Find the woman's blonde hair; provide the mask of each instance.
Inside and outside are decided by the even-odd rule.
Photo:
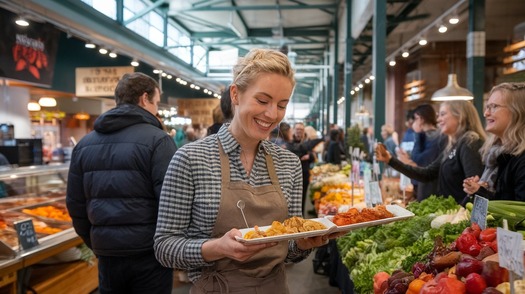
[[[241,92],[244,92],[261,73],[273,73],[281,75],[289,79],[293,87],[295,86],[294,71],[286,55],[279,51],[271,49],[251,49],[245,57],[239,59],[237,63],[233,68],[233,82]]]
[[[314,127],[310,126],[305,126],[305,130],[306,138],[311,140],[319,138],[317,132]]]
[[[446,152],[450,151],[453,145],[460,141],[465,140],[469,143],[479,139],[486,140],[486,135],[481,123],[478,113],[474,106],[471,102],[462,100],[454,100],[452,101],[446,101],[441,104],[448,106],[450,113],[458,119],[458,128],[453,136],[449,136],[449,140]]]
[[[503,83],[493,87],[489,93],[489,97],[494,93],[499,91],[503,95],[505,105],[511,114],[509,125],[504,133],[502,139],[492,134],[481,149],[483,158],[487,156],[492,146],[501,144],[502,152],[517,156],[525,152],[525,125],[525,83]]]

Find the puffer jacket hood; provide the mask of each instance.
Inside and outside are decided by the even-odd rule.
[[[94,129],[98,132],[105,134],[113,133],[135,124],[146,123],[150,124],[162,129],[162,127],[158,119],[152,114],[140,106],[131,104],[121,104],[98,117],[94,125]]]

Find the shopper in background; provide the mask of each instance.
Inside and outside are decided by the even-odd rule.
[[[220,105],[216,105],[218,106],[214,108],[212,113],[213,123],[207,130],[207,135],[216,134],[224,122],[224,116],[221,109]]]
[[[98,258],[99,280],[99,293],[171,293],[173,285],[173,270],[162,266],[155,258],[153,247],[153,240],[158,212],[158,204],[164,176],[170,161],[176,150],[174,142],[164,130],[156,116],[160,95],[160,88],[156,81],[147,75],[138,72],[122,76],[115,90],[116,107],[103,114],[96,120],[93,131],[84,137],[75,147],[73,151],[69,171],[66,202],[76,232]]]
[[[381,127],[381,135],[384,141],[383,142],[389,152],[394,156],[396,156],[396,148],[399,146],[398,141],[398,136],[396,131],[395,133],[393,126],[389,125],[390,124],[386,124]]]
[[[289,124],[285,122],[281,122],[278,127],[275,128],[278,130],[276,139],[275,139],[274,143],[279,146],[286,149],[289,149],[292,144],[293,135],[293,131],[290,125],[291,124]]]
[[[233,110],[231,101],[230,90],[230,86],[229,86],[222,92],[221,96],[220,105],[223,115],[224,119],[224,123],[229,122],[232,120],[233,116]]]
[[[414,118],[414,110],[408,110],[406,116],[405,127],[406,125],[407,129],[405,132],[400,144],[400,148],[402,148],[402,149],[410,154],[411,153],[414,146],[415,138],[415,132],[413,128]]]
[[[339,142],[340,131],[337,129],[334,129],[330,130],[330,139],[326,148],[327,149],[325,161],[332,164],[340,165],[342,160],[341,157],[341,150]]]
[[[301,216],[301,199],[302,181],[300,161],[294,154],[268,141],[269,134],[283,119],[295,83],[293,70],[286,56],[278,51],[266,49],[253,49],[233,67],[234,80],[231,86],[231,99],[234,106],[234,115],[231,124],[224,124],[218,133],[182,147],[174,156],[167,171],[161,197],[155,242],[156,256],[163,265],[186,270],[193,285],[190,293],[288,293],[284,266],[284,262],[297,262],[307,257],[313,247],[326,244],[328,235],[281,242],[248,245],[237,241],[242,235],[238,229],[260,225],[268,225],[275,221],[283,221],[290,216]],[[241,202],[244,210],[238,209]]]
[[[446,101],[441,104],[438,119],[438,123],[442,133],[449,137],[447,146],[439,158],[426,167],[416,167],[407,165],[392,156],[383,144],[378,144],[375,150],[376,156],[379,161],[387,162],[393,168],[409,177],[417,180],[421,182],[431,181],[438,178],[438,195],[449,196],[453,196],[458,203],[462,203],[465,198],[465,194],[462,187],[463,179],[482,174],[483,170],[483,166],[479,151],[486,137],[476,110],[472,103],[467,101]]]
[[[305,130],[305,126],[303,122],[297,122],[294,124],[293,133],[293,142],[296,143],[301,143],[306,139]]]
[[[433,106],[429,104],[422,104],[415,108],[413,112],[414,116],[414,120],[412,124],[415,134],[415,143],[410,156],[402,148],[398,153],[398,159],[404,163],[415,166],[423,167],[427,166],[439,157],[442,153],[448,142],[448,137],[440,133],[437,127],[437,117],[436,112]],[[438,178],[427,182],[420,182],[412,180],[417,201],[421,201],[427,198],[431,195],[437,194],[438,188]]]
[[[492,88],[483,114],[486,120],[486,131],[491,134],[481,150],[485,169],[481,177],[473,177],[465,179],[463,186],[465,192],[472,195],[476,194],[490,199],[507,200],[516,200],[525,201],[525,87],[525,83],[502,83]]]

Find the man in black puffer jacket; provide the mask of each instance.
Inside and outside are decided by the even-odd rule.
[[[99,293],[171,293],[173,280],[172,270],[161,266],[154,256],[153,243],[158,211],[158,203],[165,173],[170,161],[176,150],[175,142],[163,130],[160,122],[156,116],[160,99],[160,89],[158,83],[150,77],[141,73],[124,74],[115,90],[116,107],[101,115],[95,122],[94,131],[85,136],[75,147],[72,154],[67,187],[67,205],[76,232],[96,255],[99,261]]]

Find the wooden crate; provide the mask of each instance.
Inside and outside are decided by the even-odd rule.
[[[41,294],[54,294],[69,293],[88,294],[95,290],[98,286],[98,272],[97,263],[95,262],[91,265],[83,261],[72,262],[50,265],[41,265],[33,266],[29,282],[30,287],[38,293]]]

